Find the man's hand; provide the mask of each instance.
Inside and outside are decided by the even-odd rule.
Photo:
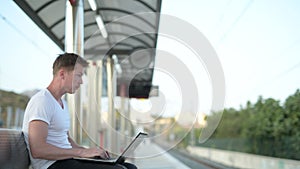
[[[94,148],[81,149],[80,154],[79,153],[80,157],[90,158],[93,157],[99,157],[104,159],[108,159],[110,158],[108,153],[104,149],[96,147]]]

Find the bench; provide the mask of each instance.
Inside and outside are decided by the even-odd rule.
[[[29,154],[26,145],[24,137],[22,131],[19,130],[9,129],[0,128],[0,168],[7,169],[29,169],[30,167],[30,163]]]

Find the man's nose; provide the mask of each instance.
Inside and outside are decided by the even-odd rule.
[[[83,82],[82,77],[81,79],[80,77],[79,84],[83,84]]]

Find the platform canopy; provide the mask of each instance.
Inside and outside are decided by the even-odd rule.
[[[155,59],[155,54],[156,48],[161,6],[161,0],[94,0],[96,6],[94,8],[90,0],[83,0],[84,12],[84,57],[90,60],[99,60],[103,58],[104,62],[106,57],[111,57],[121,70],[117,79],[117,92],[122,86],[127,89],[125,95],[132,98],[148,98],[152,85],[153,71]],[[75,5],[78,0],[13,0],[49,37],[65,52],[65,26],[66,4]],[[107,33],[100,31],[98,22],[96,20],[100,17],[104,24],[104,29]]]

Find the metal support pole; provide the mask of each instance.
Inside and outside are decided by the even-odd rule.
[[[127,108],[126,112],[128,113],[126,114],[128,119],[130,120],[128,121],[130,122],[126,123],[126,130],[128,131],[128,135],[130,136],[134,133],[131,132],[133,131],[132,128],[132,124],[130,116],[131,116],[131,109],[130,102],[130,98],[127,98],[127,103],[126,101]]]
[[[126,97],[126,91],[127,87],[126,84],[121,84],[120,88],[121,106],[120,110],[121,116],[120,123],[120,131],[124,137],[120,138],[121,140],[121,146],[124,147],[131,141],[131,140],[127,138],[130,137],[132,135],[131,131],[132,131],[131,127],[130,112],[130,101],[128,97]]]
[[[3,127],[2,112],[2,107],[0,107],[0,127]]]
[[[83,0],[77,0],[75,4],[72,5],[68,0],[66,0],[66,17],[65,24],[66,22],[65,33],[65,52],[75,53],[78,54],[83,57],[84,49],[84,8],[83,4],[84,4]],[[79,120],[83,121],[82,120],[82,116],[81,95],[81,91],[79,88],[78,90],[73,97],[69,95],[68,94],[67,98],[69,105],[71,116],[72,121],[71,134],[73,136],[74,140],[78,142],[80,145],[82,142],[82,130],[79,124]]]
[[[97,66],[98,66],[96,62],[90,62],[90,66],[91,65],[87,70],[88,80],[88,97],[87,116],[86,121],[88,134],[93,142],[92,146],[94,146],[98,144],[99,142],[98,131],[99,125],[95,125],[100,123],[99,119],[99,115],[97,110],[98,106],[98,90],[97,83],[98,79],[97,72]]]
[[[15,109],[14,122],[14,126],[15,128],[19,128],[19,111],[20,113],[19,108],[17,108]]]
[[[13,107],[9,106],[7,108],[7,115],[6,128],[11,128],[11,124],[12,114],[12,108]]]
[[[126,126],[126,118],[125,103],[125,97],[121,96],[121,100],[120,111],[121,116],[120,123],[120,130],[122,134],[125,134]]]
[[[102,72],[103,67],[103,63],[101,59],[100,61],[97,62],[96,82],[96,98],[97,108],[96,106],[97,115],[96,117],[98,122],[95,124],[100,124],[95,126],[97,126],[97,130],[99,141],[99,145],[103,147],[104,146],[103,139],[103,134],[102,117],[101,112],[102,105],[101,100],[102,102],[102,89],[103,85],[102,78],[103,78],[102,76],[103,70]]]
[[[121,147],[125,147],[127,144],[126,136],[129,134],[126,132],[126,122],[127,118],[126,113],[127,115],[125,104],[125,92],[126,88],[125,84],[121,84],[120,89],[121,104],[120,109],[120,115],[121,113],[120,120],[120,129],[121,135],[122,135],[124,136],[120,138],[121,143]]]
[[[108,146],[112,152],[118,152],[117,144],[116,129],[116,113],[114,109],[114,99],[113,101],[114,95],[114,79],[115,77],[113,75],[113,63],[111,58],[109,56],[107,59],[106,69],[107,67],[107,86],[108,104],[108,122],[110,126],[109,125],[108,142]]]

